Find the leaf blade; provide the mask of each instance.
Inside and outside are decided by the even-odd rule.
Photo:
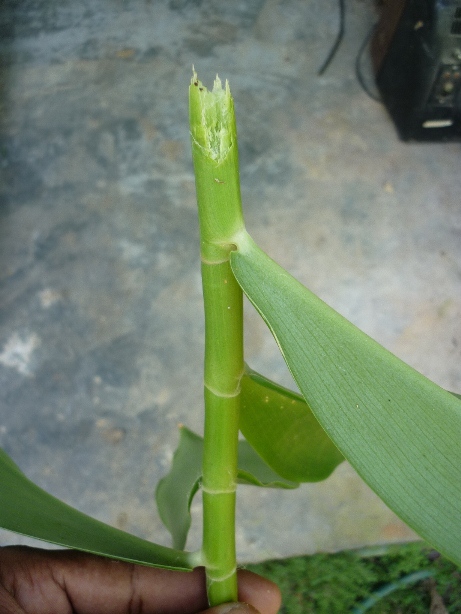
[[[461,406],[457,398],[438,387],[380,346],[310,292],[260,250],[248,235],[242,235],[237,243],[238,249],[231,254],[231,264],[235,277],[270,328],[303,395],[326,432],[362,477],[390,508],[418,533],[456,563],[461,564]]]
[[[202,471],[203,439],[185,427],[180,425],[180,438],[173,459],[169,473],[160,480],[155,491],[155,499],[161,520],[172,536],[174,548],[184,548],[191,523],[190,507],[194,496],[199,487]]]
[[[184,570],[193,569],[192,559],[188,553],[178,551],[155,544],[129,534],[90,517],[64,503],[43,490],[28,479],[9,456],[0,449],[0,526],[8,530],[51,543],[108,557],[144,565]]]
[[[237,477],[238,483],[261,487],[283,489],[293,489],[299,486],[298,482],[283,477],[278,474],[269,466],[246,440],[242,440],[238,442],[238,455],[239,463]]]
[[[315,482],[326,479],[344,459],[342,455],[320,425],[302,396],[275,384],[247,367],[242,380],[242,405],[240,417],[240,429],[249,443],[275,472],[286,479],[297,482]],[[309,446],[304,445],[308,440]]]

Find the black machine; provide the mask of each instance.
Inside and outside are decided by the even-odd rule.
[[[371,50],[376,82],[382,99],[394,122],[401,140],[438,141],[461,140],[461,0],[380,0],[380,17],[371,42]]]

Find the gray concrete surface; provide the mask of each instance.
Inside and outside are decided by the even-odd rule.
[[[170,541],[155,512],[152,495],[155,483],[168,469],[177,440],[177,423],[202,430],[202,382],[203,326],[194,188],[187,119],[187,89],[193,63],[203,81],[210,86],[216,73],[230,81],[236,105],[240,143],[242,190],[248,229],[267,252],[334,307],[420,371],[451,390],[461,391],[461,206],[460,144],[401,144],[384,109],[362,91],[353,73],[357,50],[375,17],[371,0],[347,0],[346,38],[336,59],[323,77],[315,75],[330,47],[337,28],[337,3],[312,0],[221,2],[214,0],[97,0],[4,1],[0,9],[1,108],[0,113],[0,444],[33,480],[79,509],[138,535],[166,544]],[[242,561],[410,539],[415,536],[373,495],[346,463],[329,480],[291,492],[272,492],[244,486],[239,491],[238,551]],[[289,386],[291,379],[267,330],[248,305],[246,320],[247,359],[252,367]],[[201,529],[195,515],[189,547],[198,547]],[[1,544],[26,541],[2,530]]]

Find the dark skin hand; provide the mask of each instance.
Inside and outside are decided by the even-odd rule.
[[[276,614],[280,606],[280,591],[274,584],[244,569],[238,573],[240,604],[227,604],[207,609],[204,569],[197,569],[192,572],[179,572],[146,567],[114,561],[88,554],[66,550],[54,551],[15,546],[0,548],[0,614],[228,614]]]

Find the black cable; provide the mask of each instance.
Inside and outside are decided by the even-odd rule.
[[[344,35],[345,29],[345,0],[339,0],[339,27],[336,39],[327,57],[322,65],[318,71],[318,76],[322,76],[332,61],[342,41]]]
[[[368,46],[377,26],[376,22],[370,29],[360,47],[356,57],[355,65],[355,69],[356,77],[358,81],[362,88],[369,97],[377,102],[383,103],[380,97],[370,90],[363,77],[361,64],[364,52],[367,47]]]

